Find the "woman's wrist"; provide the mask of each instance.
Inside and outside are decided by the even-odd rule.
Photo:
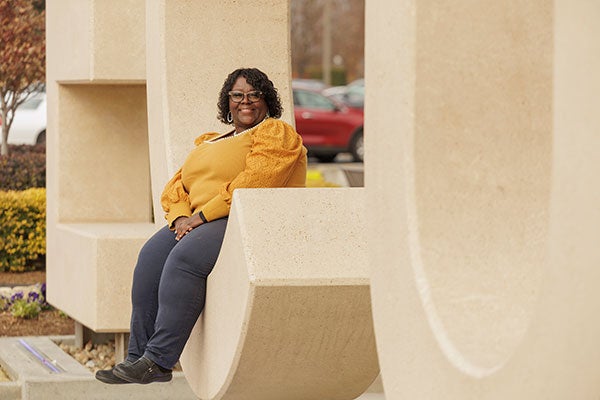
[[[200,218],[202,222],[202,223],[206,223],[208,222],[204,215],[202,211],[201,210],[198,214],[198,215]]]

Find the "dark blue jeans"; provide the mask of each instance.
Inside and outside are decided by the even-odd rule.
[[[169,230],[166,226],[153,235],[141,249],[134,272],[132,290],[132,312],[127,360],[134,361],[144,355],[162,367],[171,369],[177,362],[196,322],[204,307],[206,290],[206,281],[216,262],[222,243],[228,218],[222,218],[199,226],[184,236],[179,242],[175,240],[175,233]]]

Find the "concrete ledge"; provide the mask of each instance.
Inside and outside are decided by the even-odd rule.
[[[367,390],[379,373],[372,322],[367,258],[364,231],[364,192],[361,188],[323,189],[236,189],[225,238],[217,264],[209,279],[205,311],[199,320],[182,356],[181,363],[193,390],[201,399],[270,400],[319,400],[354,399]]]
[[[149,399],[158,400],[197,400],[186,381],[182,373],[175,373],[171,382],[167,383],[158,383],[147,385],[130,384],[126,385],[109,385],[99,382],[91,375],[87,378],[60,381],[48,379],[30,380],[23,383],[23,400],[105,400],[112,399],[145,400]]]
[[[23,381],[26,379],[34,379],[51,377],[56,380],[62,380],[85,376],[91,374],[88,370],[67,354],[60,349],[52,340],[46,337],[9,337],[0,339],[0,363],[13,381]]]
[[[21,400],[22,396],[21,391],[21,386],[19,382],[0,382],[0,399],[5,400]]]
[[[143,244],[158,228],[153,223],[107,224],[59,224],[56,229],[56,240],[60,245],[53,257],[61,261],[52,264],[47,273],[47,287],[48,301],[54,306],[62,310],[74,319],[96,332],[125,332],[129,331],[131,281],[133,271],[139,250]]]
[[[181,372],[174,374],[173,381],[163,384],[141,385],[106,385],[96,380],[92,373],[63,351],[48,337],[0,338],[0,364],[14,381],[0,384],[0,399],[5,400],[78,400],[82,399],[91,400],[122,399],[174,399],[191,400],[196,398]],[[42,355],[58,372],[47,367],[27,349],[23,343],[33,349],[38,355]]]

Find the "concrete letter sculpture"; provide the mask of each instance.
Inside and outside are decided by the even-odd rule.
[[[378,365],[372,326],[364,230],[363,189],[246,189],[235,191],[232,211],[220,257],[209,279],[206,307],[187,345],[181,360],[186,377],[195,392],[201,399],[269,400],[318,400],[353,399],[362,394],[378,375]]]
[[[366,165],[367,217],[375,328],[386,399],[478,399],[596,399],[600,394],[600,293],[597,286],[600,281],[600,181],[597,174],[600,169],[600,48],[598,44],[600,3],[580,1],[439,2],[390,0],[367,3],[366,124],[368,128]]]

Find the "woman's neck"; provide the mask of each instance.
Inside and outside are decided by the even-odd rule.
[[[239,135],[245,132],[255,128],[263,123],[268,117],[265,117],[262,121],[255,125],[251,127],[243,129],[245,128],[241,127],[235,127],[233,134],[235,136]],[[229,134],[228,132],[227,137]]]

